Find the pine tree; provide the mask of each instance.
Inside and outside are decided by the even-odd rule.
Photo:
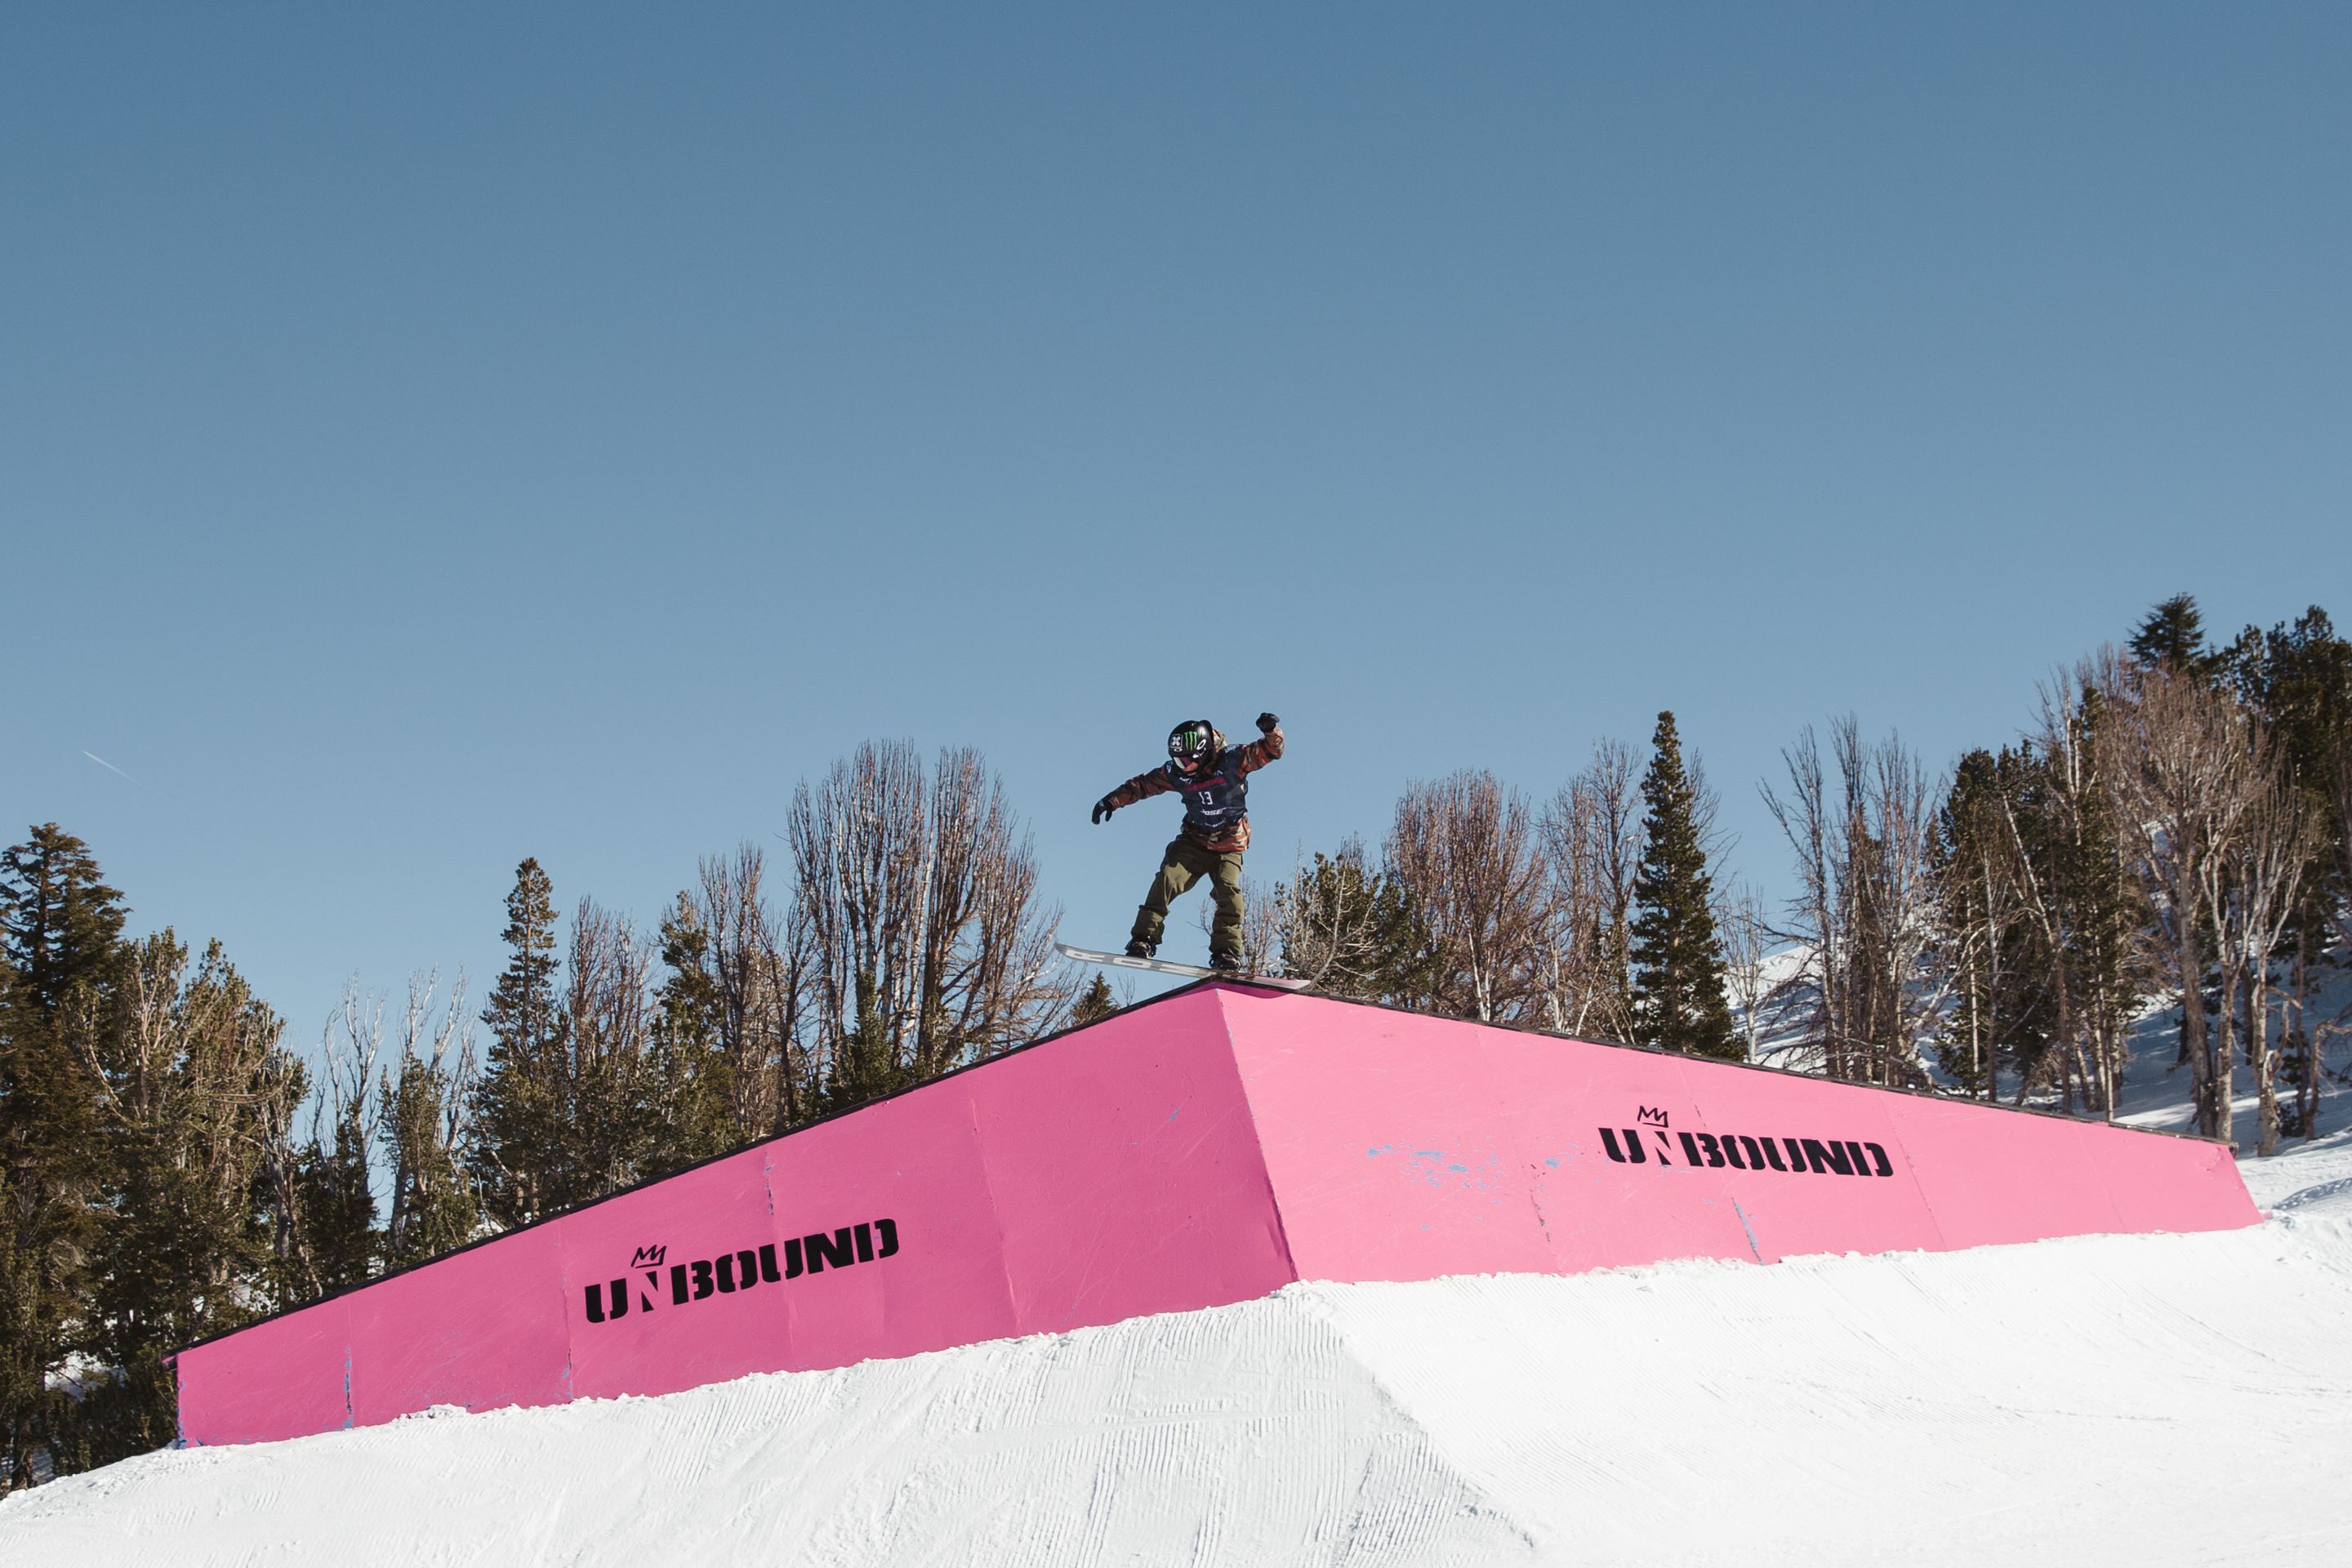
[[[257,1182],[276,1095],[300,1080],[299,1064],[278,1046],[283,1022],[257,996],[215,941],[189,973],[187,949],[168,930],[139,941],[131,951],[119,1023],[103,1036],[101,1114],[111,1163],[105,1221],[96,1243],[81,1349],[89,1363],[110,1370],[87,1377],[73,1413],[74,1436],[61,1468],[81,1468],[153,1448],[174,1436],[174,1392],[165,1358],[181,1345],[247,1321],[259,1305],[256,1286],[269,1273],[271,1237]]]
[[[825,1097],[827,1110],[838,1112],[886,1097],[919,1080],[909,1068],[897,1058],[887,1017],[877,1005],[877,984],[872,973],[861,973],[855,983],[857,1001],[855,1026],[841,1038],[832,1068]]]
[[[569,1131],[564,1100],[566,1023],[556,989],[556,939],[551,882],[534,857],[521,861],[507,905],[509,921],[501,936],[511,955],[481,1016],[495,1038],[476,1091],[474,1172],[488,1218],[502,1227],[529,1223],[562,1205],[564,1196],[563,1163]]]
[[[1643,781],[1646,847],[1636,879],[1633,954],[1635,979],[1637,1035],[1643,1044],[1703,1056],[1740,1060],[1726,990],[1724,960],[1712,910],[1711,880],[1697,821],[1697,793],[1685,771],[1674,717],[1670,711],[1658,715],[1652,763]]]
[[[1937,1040],[1938,1065],[1971,1097],[1992,1098],[2005,1031],[2004,981],[2016,961],[2008,844],[2000,821],[2000,763],[1992,753],[1978,748],[1961,758],[1938,818],[1935,867],[1954,973],[1952,1016]]]
[[[379,1102],[383,1121],[378,1136],[389,1169],[391,1194],[382,1247],[384,1265],[395,1268],[447,1252],[473,1239],[482,1219],[458,1139],[467,1061],[405,1051],[396,1073],[388,1070],[381,1083]]]
[[[303,1157],[297,1177],[298,1226],[312,1289],[329,1294],[362,1283],[375,1273],[378,1248],[377,1213],[371,1183],[369,1138],[360,1100],[338,1106]]]
[[[304,1079],[299,1062],[278,1046],[283,1027],[213,942],[191,973],[188,951],[170,931],[127,942],[120,894],[104,884],[88,847],[49,823],[0,858],[0,1490],[29,1483],[42,1468],[68,1474],[155,1447],[173,1436],[174,1389],[165,1358],[178,1345],[243,1322],[265,1302],[273,1268],[269,1183],[262,1172]]]
[[[2066,910],[2067,962],[2082,1030],[2101,1065],[2103,1110],[2112,1120],[2125,1065],[2127,1033],[2142,1000],[2144,948],[2138,934],[2147,912],[2126,866],[2113,791],[2099,771],[2100,731],[2105,721],[2105,701],[2095,689],[2085,689],[2063,744],[2044,746],[2042,763],[2057,819],[2053,880]]]
[[[1427,991],[1429,940],[1397,879],[1369,864],[1363,843],[1351,837],[1331,856],[1318,852],[1291,884],[1278,885],[1274,894],[1285,972],[1334,995],[1370,1001],[1411,1001]]]
[[[97,1246],[111,1146],[99,1121],[103,1089],[89,1063],[89,1048],[110,1009],[126,960],[121,894],[106,885],[87,844],[51,823],[34,827],[27,841],[0,853],[0,1181],[7,1198],[0,1225],[0,1428],[7,1466],[0,1489],[31,1484],[37,1453],[56,1461],[68,1407],[50,1381],[76,1349],[75,1331],[89,1285],[89,1260]]]
[[[646,1158],[652,1170],[676,1169],[726,1151],[740,1138],[733,1115],[735,1067],[721,1041],[722,1000],[719,982],[710,971],[710,934],[691,895],[682,891],[659,926],[660,959],[667,971],[658,990],[650,1055],[652,1131]]]
[[[1071,1018],[1072,1026],[1076,1026],[1096,1022],[1118,1011],[1120,1007],[1117,996],[1103,973],[1097,970],[1091,984],[1074,1005]]]
[[[2133,656],[2145,665],[2158,667],[2178,674],[2205,676],[2215,668],[2216,657],[2206,646],[2200,614],[2192,596],[2183,593],[2159,603],[2144,619],[2127,645]]]

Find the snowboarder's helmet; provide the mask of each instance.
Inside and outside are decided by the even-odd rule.
[[[1183,721],[1171,731],[1168,741],[1168,752],[1171,759],[1187,765],[1196,765],[1211,757],[1216,750],[1216,731],[1207,720]]]

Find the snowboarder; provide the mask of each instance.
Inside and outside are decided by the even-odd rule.
[[[1185,816],[1181,831],[1167,846],[1160,869],[1133,925],[1125,954],[1137,958],[1151,958],[1161,937],[1171,902],[1204,876],[1212,879],[1216,912],[1211,934],[1211,969],[1233,973],[1241,971],[1244,907],[1239,878],[1250,832],[1246,812],[1247,775],[1284,754],[1285,739],[1276,714],[1265,711],[1255,720],[1262,739],[1229,749],[1222,733],[1206,719],[1181,722],[1169,733],[1169,763],[1136,776],[1103,796],[1093,807],[1092,822],[1101,824],[1121,807],[1171,790],[1182,793]]]

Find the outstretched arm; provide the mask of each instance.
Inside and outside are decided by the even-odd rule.
[[[1261,732],[1261,739],[1245,744],[1240,750],[1239,774],[1245,775],[1283,756],[1285,749],[1285,737],[1276,716],[1269,711],[1258,716],[1257,726]]]
[[[1093,809],[1092,821],[1097,825],[1106,820],[1117,810],[1148,797],[1171,791],[1173,787],[1168,781],[1162,769],[1155,768],[1129,780],[1097,801]]]

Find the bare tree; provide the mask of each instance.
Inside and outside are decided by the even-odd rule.
[[[2298,1016],[2305,1058],[2297,1083],[2297,1126],[2306,1142],[2317,1135],[2318,1098],[2327,1041],[2347,1032],[2347,1017],[2352,1017],[2352,1004],[2348,1004],[2334,1019],[2313,1021],[2307,1009],[2308,981],[2297,986]],[[2339,738],[2331,769],[2325,780],[2333,819],[2336,862],[2344,888],[2352,889],[2352,735]],[[2329,904],[2336,942],[2352,953],[2352,898],[2338,898]]]
[[[1332,994],[1365,1000],[1386,1000],[1410,992],[1418,941],[1401,888],[1384,871],[1370,864],[1362,840],[1350,836],[1330,855],[1317,853],[1311,864],[1296,864],[1289,880],[1277,886],[1271,902],[1285,973]]]
[[[2038,832],[2030,837],[2021,829],[2013,800],[2003,810],[2023,911],[2040,932],[2058,1006],[2057,1030],[2065,1066],[2084,1080],[2089,1104],[2112,1119],[2121,1087],[2128,1028],[2147,976],[2134,935],[2146,912],[2128,869],[2116,799],[2099,737],[2109,710],[2097,689],[2095,668],[2085,667],[2065,684],[2042,687],[2040,734],[2034,747]]]
[[[1638,759],[1633,748],[1621,742],[1605,740],[1596,746],[1591,762],[1552,798],[1540,826],[1548,871],[1550,911],[1542,962],[1548,1025],[1565,1032],[1630,1040],[1633,1035],[1631,924],[1634,881],[1643,853]],[[1712,797],[1693,779],[1707,816],[1712,817]]]
[[[1726,989],[1738,1021],[1747,1060],[1754,1063],[1761,1058],[1767,1005],[1772,987],[1769,959],[1777,942],[1760,895],[1752,886],[1742,884],[1736,888],[1717,891],[1715,919],[1724,952]]]
[[[713,998],[717,1043],[728,1064],[729,1098],[735,1131],[743,1139],[761,1137],[799,1124],[817,1112],[810,1093],[812,1072],[800,1049],[808,968],[808,950],[799,901],[788,900],[781,911],[767,893],[764,853],[756,843],[745,842],[730,857],[706,857],[700,863],[692,914],[706,939],[698,955]]]
[[[308,1143],[295,1155],[291,1287],[300,1295],[312,1296],[361,1282],[372,1275],[376,1264],[375,1203],[370,1158],[381,1122],[374,1081],[383,1051],[384,996],[364,992],[352,975],[321,1035],[319,1075],[313,1084]]]
[[[2330,785],[2335,818],[2339,829],[2335,840],[2340,873],[2348,886],[2352,886],[2352,736],[2347,736],[2340,744]],[[2337,901],[2333,910],[2338,942],[2348,951],[2352,951],[2352,898]]]
[[[2221,855],[2227,868],[2216,931],[2224,976],[2224,1019],[2232,1013],[2231,999],[2242,989],[2246,1005],[2246,1051],[2254,1077],[2258,1100],[2259,1153],[2275,1154],[2282,1129],[2276,1089],[2277,1055],[2269,1032],[2271,963],[2296,912],[2304,879],[2317,847],[2321,826],[2304,795],[2273,767],[2252,782],[2252,797],[2242,834]],[[2258,759],[2248,758],[2249,768],[2259,767]]]
[[[2226,1141],[2231,1137],[2231,1059],[2212,1050],[2202,996],[2205,968],[2231,861],[2256,805],[2251,760],[2258,742],[2235,702],[2195,675],[2127,662],[2109,650],[2095,662],[2095,680],[2113,717],[2100,732],[2110,755],[2105,771],[2116,788],[2128,854],[2155,916],[2148,934],[2182,1010],[2183,1047],[2191,1062],[2199,1131]]]
[[[1438,783],[1411,784],[1398,804],[1384,858],[1416,915],[1427,953],[1426,1000],[1437,1007],[1486,1021],[1532,1021],[1546,1016],[1543,966],[1549,908],[1545,869],[1525,801],[1483,772],[1462,772]]]
[[[576,1202],[625,1186],[641,1173],[646,1128],[639,1110],[646,1090],[646,1052],[653,1018],[648,980],[652,953],[629,921],[583,897],[571,924],[565,1012],[569,1021],[571,1141],[576,1156],[570,1201]]]
[[[804,1032],[832,1079],[841,1080],[854,1046],[870,1090],[919,1079],[1042,1036],[1057,1026],[1074,999],[1054,960],[1051,937],[1059,914],[1038,903],[1034,854],[977,751],[945,750],[929,781],[914,749],[901,742],[867,742],[813,789],[804,783],[796,793],[787,830],[797,874],[795,896],[809,954]]]
[[[401,1026],[399,1060],[378,1079],[378,1095],[383,1112],[380,1134],[391,1194],[384,1227],[383,1251],[387,1263],[397,1266],[438,1254],[474,1238],[482,1220],[467,1163],[469,1100],[476,1071],[473,1023],[462,971],[444,994],[438,972],[411,975]]]
[[[1809,1063],[1833,1077],[1889,1085],[1924,1085],[1921,1047],[1943,1000],[1925,962],[1936,927],[1932,881],[1933,823],[1927,782],[1916,757],[1894,738],[1872,746],[1862,739],[1857,721],[1849,716],[1832,725],[1832,748],[1837,773],[1835,792],[1811,728],[1783,755],[1790,777],[1786,795],[1766,784],[1760,792],[1797,856],[1800,889],[1790,906],[1791,924],[1773,934],[1801,944],[1806,956],[1797,971],[1775,987],[1774,1005],[1801,1015]]]
[[[1246,873],[1240,879],[1244,911],[1239,960],[1243,974],[1272,974],[1278,972],[1281,962],[1284,919],[1279,888],[1274,898],[1265,897]],[[1197,907],[1197,921],[1204,935],[1212,932],[1216,912],[1213,903],[1203,902]]]

